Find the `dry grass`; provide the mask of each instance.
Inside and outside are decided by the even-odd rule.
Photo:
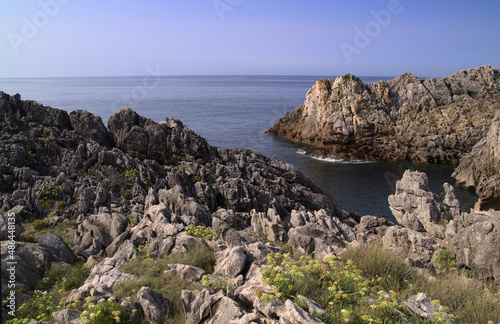
[[[122,282],[115,286],[114,291],[118,297],[130,297],[134,298],[138,290],[144,286],[146,286],[162,294],[172,302],[173,306],[172,323],[184,323],[185,315],[180,297],[182,290],[199,290],[204,287],[199,283],[188,280],[184,280],[178,276],[165,274],[164,271],[169,269],[168,264],[179,263],[198,267],[203,269],[208,273],[212,273],[214,268],[215,260],[214,253],[207,248],[192,250],[185,254],[175,254],[168,256],[161,256],[155,259],[151,258],[149,254],[141,254],[135,259],[123,266],[121,270],[124,272],[131,273],[137,276],[137,279]]]
[[[440,301],[441,305],[448,307],[453,314],[457,316],[460,322],[467,323],[486,323],[490,321],[500,324],[500,300],[498,294],[492,293],[490,288],[483,283],[473,279],[469,279],[456,272],[447,272],[433,279],[412,271],[402,258],[394,255],[389,251],[385,250],[379,245],[370,245],[372,246],[349,249],[343,254],[343,258],[353,260],[356,266],[363,272],[363,276],[369,279],[376,279],[384,289],[396,291],[401,299],[420,292],[427,294],[431,299]]]

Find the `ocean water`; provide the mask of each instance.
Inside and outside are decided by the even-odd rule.
[[[23,100],[35,100],[47,106],[72,111],[78,109],[87,110],[101,117],[106,125],[108,117],[122,107],[129,107],[146,117],[159,121],[172,117],[179,119],[188,127],[207,139],[210,144],[224,148],[243,147],[258,151],[265,155],[291,163],[348,210],[354,211],[361,215],[372,215],[394,220],[387,201],[388,196],[394,192],[395,182],[402,177],[405,169],[412,168],[427,172],[431,189],[438,193],[443,191],[442,186],[444,182],[455,183],[451,176],[454,168],[447,166],[417,166],[406,163],[370,163],[363,161],[344,161],[334,157],[324,158],[311,157],[304,154],[304,146],[265,133],[279,118],[303,103],[307,92],[316,80],[333,76],[158,76],[151,75],[135,77],[36,78],[0,79],[0,90],[10,94],[20,93]],[[455,188],[465,210],[471,207],[476,199],[474,194],[462,188]],[[366,82],[375,82],[388,77],[360,77]]]

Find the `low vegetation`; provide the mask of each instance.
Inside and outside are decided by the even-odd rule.
[[[36,285],[32,298],[23,304],[19,306],[16,312],[16,318],[8,319],[6,323],[14,324],[21,323],[27,323],[32,319],[39,321],[53,321],[52,312],[63,310],[65,307],[64,302],[70,294],[72,290],[81,286],[90,274],[90,267],[83,263],[72,266],[55,264],[45,274],[44,278],[39,281]]]
[[[287,254],[268,255],[270,267],[262,272],[266,283],[272,287],[272,291],[268,293],[264,292],[257,292],[257,296],[263,301],[271,301],[276,298],[291,299],[299,304],[303,304],[298,296],[305,296],[318,302],[327,312],[329,316],[320,316],[320,319],[328,323],[400,323],[402,314],[417,323],[418,317],[412,317],[404,304],[399,303],[396,292],[392,291],[387,292],[382,289],[377,280],[368,280],[362,276],[362,272],[357,268],[352,260],[345,261],[337,257],[331,257],[325,260],[315,260],[310,257],[302,256],[296,261]]]
[[[28,243],[33,243],[37,242],[40,237],[47,234],[56,234],[60,235],[67,244],[72,248],[74,244],[73,235],[73,230],[77,228],[76,221],[74,218],[70,219],[66,222],[62,222],[58,223],[53,226],[49,226],[49,221],[52,216],[49,215],[47,218],[41,219],[34,219],[31,223],[27,223],[23,224],[25,231],[21,234],[21,238]]]
[[[449,308],[451,313],[455,315],[460,323],[487,323],[491,321],[495,323],[500,323],[500,300],[498,292],[491,292],[491,287],[479,281],[468,278],[458,271],[445,271],[434,278],[414,273],[404,262],[400,257],[395,256],[378,245],[373,245],[368,248],[360,248],[348,250],[342,257],[352,259],[357,266],[365,273],[371,270],[371,278],[380,278],[380,282],[393,283],[386,288],[399,291],[398,295],[403,299],[420,292],[427,294],[432,300],[439,300],[441,304]],[[455,260],[448,251],[442,252],[437,251],[436,255],[442,255],[448,268],[456,267]],[[384,259],[385,267],[379,267],[379,272],[375,271],[380,259]],[[403,276],[398,274],[407,274]]]
[[[214,254],[208,247],[194,249],[184,254],[174,254],[167,256],[159,256],[155,259],[149,254],[142,251],[138,254],[137,258],[124,265],[121,270],[124,272],[133,274],[137,277],[136,279],[122,282],[115,286],[114,291],[118,297],[135,297],[140,288],[146,286],[162,294],[171,301],[173,305],[172,314],[173,318],[171,323],[184,323],[185,315],[180,297],[182,290],[198,290],[203,288],[202,284],[189,280],[185,280],[177,276],[165,273],[169,268],[168,264],[183,264],[198,267],[209,273],[214,272],[215,259]]]
[[[190,235],[196,237],[205,239],[210,240],[214,238],[217,238],[216,232],[213,230],[207,228],[207,227],[200,225],[198,226],[192,225],[185,227],[185,231],[187,235]]]
[[[456,259],[448,250],[444,249],[440,249],[435,252],[433,257],[432,262],[435,268],[439,270],[448,270],[452,268],[455,268],[457,264]]]
[[[500,323],[500,300],[498,295],[489,291],[486,285],[478,281],[466,278],[456,271],[443,271],[438,278],[431,279],[414,271],[399,257],[377,245],[366,247],[348,249],[341,258],[332,257],[323,261],[304,256],[294,259],[288,254],[268,255],[269,268],[263,271],[263,277],[270,288],[257,290],[256,294],[263,301],[271,301],[277,298],[290,299],[308,309],[298,297],[302,295],[316,301],[328,312],[328,316],[319,318],[327,323],[401,323],[403,314],[411,323],[432,323],[415,316],[410,316],[406,306],[400,302],[420,292],[427,294],[436,305],[443,305],[443,312],[450,314],[449,320],[444,313],[437,316],[433,323],[444,323],[454,319],[462,323]],[[446,255],[446,264],[452,264]]]

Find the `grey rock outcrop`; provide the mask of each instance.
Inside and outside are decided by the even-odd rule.
[[[394,195],[389,196],[389,206],[395,218],[401,225],[413,230],[421,232],[426,232],[435,237],[443,240],[445,236],[445,228],[442,222],[451,216],[446,213],[446,208],[437,195],[429,191],[428,180],[425,173],[417,171],[406,170],[401,180],[396,183],[396,191]]]
[[[500,102],[500,71],[490,66],[483,66],[478,68],[459,72],[441,79],[420,79],[408,72],[395,79],[369,84],[363,83],[359,78],[349,75],[327,80],[318,80],[307,94],[304,104],[282,117],[268,132],[299,142],[308,143],[317,147],[320,155],[335,155],[350,159],[397,161],[408,160],[423,163],[444,163],[457,164],[461,156],[469,151],[484,136]]]
[[[357,226],[355,226],[356,238],[356,242],[359,244],[368,244],[377,241],[384,236],[388,228],[395,225],[392,222],[388,221],[384,218],[380,218],[373,216],[363,216]]]
[[[169,119],[162,123],[157,123],[140,115],[128,108],[122,108],[108,119],[109,128],[117,147],[129,155],[143,159],[147,158],[156,160],[162,163],[172,163],[182,161],[194,161],[199,158],[207,159],[215,153],[215,148],[209,146],[205,139],[197,135],[182,124],[179,120]]]
[[[210,315],[210,311],[212,306],[224,297],[222,290],[215,294],[211,293],[208,289],[204,289],[201,291],[182,291],[181,296],[182,303],[186,314],[185,323],[188,324],[197,324],[202,323],[203,320]]]
[[[428,190],[426,174],[420,172],[407,170],[401,180],[397,182],[395,195],[389,197],[390,207],[399,223],[405,227],[397,226],[389,227],[383,237],[383,245],[398,254],[405,255],[411,265],[423,268],[432,268],[431,264],[433,253],[439,249],[445,248],[455,256],[457,261],[457,267],[471,270],[473,275],[481,280],[498,282],[500,278],[500,232],[500,212],[492,210],[488,211],[473,210],[469,213],[461,212],[452,186],[444,184],[445,193],[441,198]]]
[[[76,110],[69,114],[70,121],[73,128],[78,134],[84,137],[91,139],[100,144],[109,148],[113,147],[113,139],[110,132],[108,130],[104,125],[100,117],[96,116],[89,112],[84,110]]]
[[[72,302],[84,299],[89,296],[100,298],[114,297],[113,288],[116,284],[124,280],[130,280],[136,278],[132,275],[121,271],[121,267],[128,261],[132,260],[136,255],[136,248],[129,240],[121,246],[120,251],[111,258],[107,258],[98,264],[94,265],[89,276],[81,287],[73,291],[73,292],[66,302]]]
[[[142,287],[137,293],[136,297],[136,301],[141,307],[145,316],[149,323],[156,324],[161,324],[167,322],[171,314],[172,302],[165,297],[161,294],[155,291],[148,287]]]
[[[439,315],[442,322],[447,323],[453,323],[452,319],[448,314],[443,311],[444,306],[434,304],[428,296],[423,293],[419,293],[419,294],[409,297],[404,303],[408,308],[411,313],[416,314],[427,320],[435,320],[438,315]]]
[[[80,317],[82,313],[81,312],[69,309],[64,310],[52,313],[52,315],[56,324],[80,324],[81,322]]]
[[[473,211],[469,214],[463,214],[461,218],[456,223],[450,224],[447,230],[447,238],[445,241],[446,248],[457,257],[457,267],[464,267],[471,270],[474,276],[483,280],[499,282],[500,278],[500,211],[494,211],[487,212],[477,211]]]
[[[435,238],[413,230],[398,226],[388,227],[385,235],[383,237],[383,247],[391,250],[398,255],[405,256],[409,263],[413,266],[421,268],[425,268],[429,267],[434,253],[441,245]]]
[[[233,247],[217,253],[215,254],[216,260],[216,266],[215,270],[220,273],[225,277],[234,278],[241,274],[245,268],[247,262],[247,258],[244,247]]]
[[[22,219],[21,213],[25,210],[24,206],[17,206],[12,209],[8,211],[0,216],[0,241],[6,241],[13,237],[15,240],[19,240],[24,230],[21,219]]]
[[[486,136],[472,148],[471,152],[463,156],[453,175],[457,180],[459,184],[469,187],[475,187],[479,196],[479,200],[476,207],[480,209],[486,210],[490,208],[496,209],[500,209],[500,111],[494,118],[492,123]]]
[[[40,239],[40,243],[35,244],[20,242],[15,242],[15,249],[14,253],[9,253],[9,246],[5,240],[1,245],[1,256],[2,266],[1,270],[2,282],[2,292],[4,296],[7,293],[9,280],[11,277],[9,270],[12,261],[15,269],[15,282],[17,287],[22,287],[28,290],[33,289],[36,282],[42,278],[44,272],[51,267],[51,263],[58,263],[62,262],[70,264],[77,262],[77,257],[60,236],[49,234],[44,236]]]

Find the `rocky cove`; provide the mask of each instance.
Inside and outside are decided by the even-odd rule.
[[[478,68],[461,71],[443,78],[420,79],[409,73],[394,79],[367,84],[351,74],[333,79],[318,80],[308,92],[304,104],[279,119],[268,132],[297,142],[312,144],[308,153],[323,156],[332,155],[347,159],[402,162],[409,161],[414,163],[459,165],[454,175],[459,184],[476,188],[485,208],[497,206],[498,197],[494,188],[498,188],[498,180],[491,179],[498,171],[499,165],[495,138],[491,139],[490,146],[482,151],[485,159],[477,158],[481,144],[471,153],[472,147],[485,137],[493,120],[497,120],[500,101],[500,71],[490,66],[483,66]],[[483,177],[477,170],[490,170]],[[494,129],[489,136],[497,136]]]
[[[52,268],[85,262],[90,271],[81,285],[70,290],[46,316],[31,318],[32,322],[87,323],[94,307],[118,304],[115,317],[125,316],[131,321],[158,323],[170,322],[174,315],[176,302],[182,303],[185,323],[317,323],[331,321],[325,307],[306,297],[288,298],[269,284],[268,269],[285,269],[285,263],[276,264],[276,259],[289,253],[318,260],[340,255],[348,248],[363,248],[377,242],[394,254],[402,255],[408,264],[432,278],[437,272],[432,256],[445,249],[456,258],[456,268],[470,270],[471,276],[483,281],[498,282],[500,274],[499,233],[499,212],[488,207],[498,208],[499,152],[499,115],[494,117],[496,93],[474,84],[471,91],[451,97],[454,103],[471,115],[449,114],[459,126],[451,148],[438,146],[428,154],[421,149],[404,153],[427,162],[460,162],[455,175],[463,184],[477,187],[481,197],[477,210],[461,212],[452,187],[445,183],[443,195],[430,192],[425,173],[408,171],[397,184],[395,193],[387,199],[400,226],[376,217],[349,212],[306,178],[291,165],[245,149],[218,149],[173,118],[157,123],[125,107],[110,117],[106,128],[100,118],[82,110],[69,113],[0,92],[0,167],[2,176],[0,182],[2,253],[2,296],[10,296],[8,262],[16,262],[16,307],[41,297],[34,292]],[[131,271],[130,265],[139,260],[138,266],[157,266],[164,256],[187,255],[195,250],[214,257],[212,273],[189,264],[169,263],[157,276],[179,276],[197,288],[183,290],[177,302],[146,285],[135,291],[118,293],[118,287],[138,279],[147,268]],[[396,316],[449,321],[453,318],[447,309],[432,303],[423,293],[402,300],[393,298],[394,308],[403,307],[406,312]],[[372,128],[371,143],[381,142],[375,137],[378,122],[364,128],[359,126],[372,111],[356,98],[358,109],[350,120],[355,121],[353,137],[362,139],[365,131]],[[487,68],[465,73],[480,84],[492,81],[496,87],[498,71]],[[345,96],[355,98],[363,86],[353,77],[343,77],[332,83],[346,83]],[[387,83],[410,89],[422,82],[407,75]],[[394,98],[404,101],[416,95],[395,97],[389,86],[386,91],[387,107],[377,109],[382,117]],[[375,310],[388,297],[367,294]],[[418,111],[444,108],[427,102],[418,105]],[[434,138],[434,143],[448,143],[443,131]],[[411,112],[413,101],[397,106]],[[404,133],[386,132],[393,139]],[[14,241],[15,252],[9,252],[10,241]],[[336,261],[329,261],[319,267],[333,266]]]

